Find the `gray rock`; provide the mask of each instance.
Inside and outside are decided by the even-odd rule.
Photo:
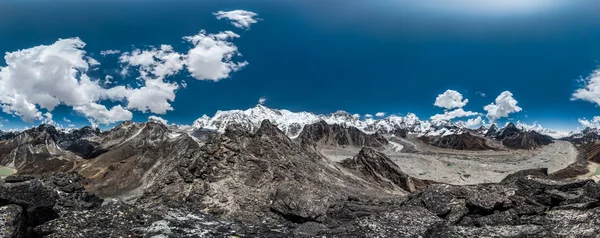
[[[326,191],[319,191],[310,186],[291,183],[283,183],[276,191],[273,202],[271,206],[272,210],[284,216],[289,220],[300,223],[308,221],[317,221],[322,220],[332,202],[333,198],[329,197],[326,193]]]
[[[24,223],[25,223],[23,215],[23,210],[20,206],[12,204],[0,207],[0,237],[7,238],[16,238],[24,236]]]

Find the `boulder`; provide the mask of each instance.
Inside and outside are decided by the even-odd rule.
[[[0,237],[7,238],[15,238],[24,236],[24,227],[25,219],[23,215],[23,210],[20,206],[11,204],[4,206],[0,207]]]

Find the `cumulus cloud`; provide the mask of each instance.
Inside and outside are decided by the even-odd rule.
[[[121,121],[131,120],[133,117],[133,113],[125,109],[120,105],[115,106],[108,110],[106,106],[94,103],[91,103],[83,105],[73,107],[75,111],[82,113],[85,117],[92,118],[94,122],[101,124],[109,124]]]
[[[355,119],[360,119],[361,115],[360,117],[360,114],[354,114],[351,116]]]
[[[43,123],[46,124],[53,125],[57,125],[57,123],[53,121],[53,115],[49,112],[45,112],[47,113],[44,113]]]
[[[59,105],[69,106],[87,118],[93,125],[111,123],[132,118],[132,110],[162,114],[173,109],[171,104],[175,99],[175,94],[179,87],[178,82],[171,82],[165,79],[186,69],[192,77],[201,80],[217,81],[230,77],[231,73],[239,70],[246,66],[248,62],[234,60],[234,57],[241,56],[236,46],[230,40],[241,37],[230,31],[209,34],[202,30],[196,35],[184,37],[192,46],[188,52],[177,52],[171,45],[163,45],[146,49],[135,49],[120,55],[119,61],[122,65],[121,75],[125,77],[131,72],[139,72],[137,87],[122,85],[111,86],[113,77],[108,75],[101,79],[93,79],[88,76],[89,69],[101,64],[84,51],[85,42],[78,38],[60,39],[50,45],[42,45],[5,54],[6,66],[0,65],[0,107],[4,113],[19,117],[26,122],[42,121],[46,118],[40,110],[44,109],[49,113]],[[235,12],[219,12],[219,17],[229,19],[246,27],[256,22],[253,14],[252,21]],[[100,52],[103,56],[122,53],[118,50],[107,50]],[[109,101],[118,104],[109,109],[99,102]],[[180,85],[185,88],[187,84],[183,80]]]
[[[364,117],[367,118],[373,118],[373,115],[371,114],[365,114]]]
[[[466,126],[470,128],[477,127],[481,126],[484,123],[482,118],[480,117],[482,116],[478,116],[477,118],[468,119],[465,123]]]
[[[0,68],[0,103],[4,112],[18,116],[26,122],[32,122],[43,118],[36,105],[50,111],[60,104],[71,106],[82,105],[105,99],[114,100],[125,98],[119,93],[123,91],[124,87],[108,88],[101,87],[98,82],[90,79],[86,73],[90,66],[84,50],[85,43],[78,38],[70,38],[68,39],[61,39],[50,45],[42,45],[14,52],[7,52],[4,58],[7,66]]]
[[[260,99],[259,97],[258,104],[262,105],[266,102],[266,98],[265,97],[261,97]]]
[[[183,37],[195,46],[187,53],[185,64],[193,77],[199,80],[207,80],[218,81],[229,77],[230,73],[235,72],[248,65],[248,61],[234,62],[232,58],[237,55],[241,56],[236,46],[228,40],[235,38],[239,38],[240,36],[230,31],[221,32],[217,34],[207,34],[204,30],[196,35]]]
[[[435,106],[440,107],[447,109],[461,108],[465,106],[468,102],[468,98],[463,100],[463,95],[458,92],[454,90],[447,90],[442,94],[438,95],[434,104]]]
[[[387,114],[384,112],[379,112],[375,114],[375,116],[379,117],[383,117]]]
[[[447,121],[451,120],[455,118],[466,117],[478,115],[478,113],[470,111],[464,111],[462,108],[460,108],[450,111],[447,111],[442,114],[437,114],[429,118],[433,121]]]
[[[261,19],[255,18],[259,15],[256,13],[244,10],[235,10],[231,11],[221,11],[214,13],[213,13],[216,17],[218,19],[227,19],[231,21],[231,24],[238,28],[245,29],[251,28],[250,27],[250,25],[259,22],[257,21]]]
[[[164,78],[178,73],[186,66],[192,77],[200,80],[208,80],[217,81],[230,77],[231,73],[239,70],[249,63],[245,62],[233,62],[233,56],[240,55],[235,45],[227,40],[240,36],[230,31],[214,34],[208,34],[203,30],[199,34],[183,38],[194,45],[187,54],[175,52],[171,45],[163,45],[159,48],[153,48],[146,50],[137,49],[123,54],[119,58],[121,63],[125,64],[126,73],[130,67],[136,67],[144,84],[140,89],[133,89],[126,95],[129,102],[127,108],[147,112],[147,111],[158,114],[164,114],[168,111],[173,110],[170,103],[175,100],[175,92],[179,88],[179,84],[166,82]],[[183,87],[188,83],[182,82]]]
[[[588,76],[587,78],[583,79],[584,87],[576,90],[573,94],[571,100],[582,100],[591,102],[597,104],[595,105],[600,105],[600,69],[597,69]]]
[[[126,52],[119,57],[119,61],[129,66],[137,66],[141,79],[164,79],[165,77],[173,75],[183,69],[184,65],[184,56],[174,51],[172,46],[168,45],[161,45],[161,48],[152,48],[148,50],[144,50],[136,49],[131,52]]]
[[[63,121],[68,122],[66,123],[71,123],[71,120],[65,117],[63,117]]]
[[[145,86],[139,88],[131,89],[127,96],[128,100],[127,109],[135,109],[144,112],[150,112],[158,114],[164,114],[168,111],[174,110],[173,109],[170,103],[175,100],[175,92],[178,88],[178,84],[165,82],[160,79],[151,79],[145,81]]]
[[[596,128],[600,128],[600,116],[595,116],[591,119],[593,120],[587,120],[586,118],[582,118],[578,119],[579,123],[584,127]]]
[[[487,117],[490,123],[494,123],[498,118],[508,117],[509,114],[518,112],[523,111],[521,107],[517,106],[518,101],[514,99],[512,93],[508,91],[504,91],[496,98],[494,102],[484,107],[484,110],[487,111]]]
[[[119,50],[104,50],[99,53],[103,56],[104,56],[116,54],[120,54],[122,52]]]
[[[148,120],[151,121],[160,122],[165,125],[167,125],[168,120],[162,118],[154,115],[150,115],[152,116],[149,116]]]

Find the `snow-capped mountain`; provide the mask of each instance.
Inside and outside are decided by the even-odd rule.
[[[545,128],[540,125],[536,123],[532,125],[525,124],[520,122],[521,121],[517,121],[516,125],[519,129],[527,131],[535,131],[541,134],[546,135],[547,135],[556,139],[564,138],[569,136],[574,133],[572,132],[568,132],[556,130],[548,128]]]
[[[370,118],[362,119],[357,116],[344,111],[338,111],[334,113],[323,115],[319,115],[308,112],[293,112],[283,109],[281,110],[268,108],[262,105],[257,106],[246,110],[241,110],[219,111],[212,117],[205,115],[197,119],[193,124],[191,129],[204,129],[215,130],[219,132],[224,132],[225,128],[230,125],[236,123],[247,129],[252,130],[258,129],[262,121],[266,119],[275,125],[289,136],[293,138],[298,136],[305,125],[315,123],[322,120],[330,124],[337,124],[356,127],[367,133],[390,133],[397,129],[405,129],[410,133],[422,135],[438,135],[453,134],[465,129],[460,124],[448,123],[438,123],[435,125],[428,121],[421,121],[415,114],[409,113],[405,116],[399,116],[393,115],[383,119],[376,119]]]

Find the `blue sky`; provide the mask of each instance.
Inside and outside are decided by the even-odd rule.
[[[0,52],[12,52],[41,45],[51,45],[61,38],[79,37],[87,45],[82,49],[102,65],[86,73],[93,79],[114,76],[115,84],[136,87],[136,73],[120,78],[121,65],[117,55],[102,57],[100,51],[111,49],[127,52],[167,44],[173,46],[175,52],[187,52],[191,46],[181,38],[194,35],[204,29],[208,34],[231,30],[241,36],[230,40],[242,56],[234,55],[234,62],[248,61],[248,65],[218,81],[194,79],[185,69],[164,79],[169,82],[186,82],[187,88],[179,86],[171,103],[172,110],[159,116],[179,124],[188,124],[204,114],[213,115],[216,110],[243,109],[254,106],[260,97],[265,97],[268,107],[328,114],[339,109],[361,114],[381,112],[404,114],[412,111],[423,119],[445,111],[433,105],[436,97],[449,89],[456,90],[469,100],[463,110],[485,113],[484,106],[490,104],[503,91],[510,91],[523,110],[500,120],[518,120],[569,131],[579,126],[578,118],[591,118],[600,114],[597,104],[583,100],[571,100],[574,91],[586,85],[578,79],[589,76],[597,67],[600,56],[600,1],[522,0],[523,4],[478,5],[475,0],[457,0],[453,6],[442,0],[433,0],[428,4],[418,4],[408,0],[357,1],[353,0],[294,1],[290,0],[200,1],[162,0],[84,1],[2,0],[0,4]],[[213,12],[241,9],[257,13],[261,20],[247,29],[235,28],[229,21],[216,19]],[[77,125],[89,124],[87,117],[62,103],[52,111],[54,121],[65,124],[61,118],[66,117]],[[12,115],[0,113],[5,120],[2,129],[31,125]],[[155,114],[129,108],[135,121],[142,121]],[[121,103],[125,109],[128,103],[103,100],[97,102],[110,108]],[[47,112],[38,105],[39,112]],[[6,63],[0,59],[0,68]],[[486,93],[484,98],[476,92]]]

